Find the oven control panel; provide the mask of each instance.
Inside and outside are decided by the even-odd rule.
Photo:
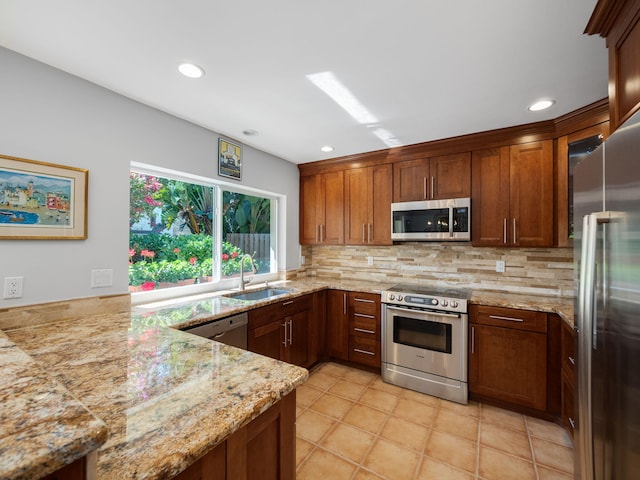
[[[382,294],[382,303],[392,304],[400,306],[406,306],[437,310],[463,313],[467,313],[467,298],[453,298],[441,296],[418,294],[405,292],[385,291]]]

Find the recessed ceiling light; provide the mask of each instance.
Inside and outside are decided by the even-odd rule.
[[[321,151],[326,152],[332,152],[334,149],[334,147],[327,145],[322,147],[321,146]]]
[[[257,130],[251,129],[247,129],[243,131],[243,134],[247,136],[255,136],[259,135],[259,132]]]
[[[205,72],[201,67],[192,63],[183,63],[178,66],[178,70],[179,70],[181,74],[190,78],[199,78],[203,76]]]
[[[554,100],[541,100],[537,102],[528,107],[530,108],[527,108],[531,111],[538,111],[546,109],[552,106],[555,102]]]

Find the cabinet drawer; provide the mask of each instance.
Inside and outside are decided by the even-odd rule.
[[[350,333],[353,335],[368,337],[379,338],[379,320],[374,315],[355,313],[350,323]]]
[[[281,300],[276,303],[248,311],[248,329],[250,330],[284,318],[309,309],[311,308],[311,295],[304,295],[304,296]]]
[[[355,313],[367,314],[379,317],[380,313],[380,295],[364,293],[357,292],[359,293],[352,293],[351,296],[353,311]]]
[[[561,352],[562,356],[561,365],[562,370],[568,375],[571,381],[574,381],[575,375],[575,354],[574,333],[573,328],[565,323],[562,327],[561,336]]]
[[[355,362],[367,365],[376,366],[380,366],[380,356],[379,352],[380,348],[380,343],[373,338],[368,338],[352,335],[351,334],[349,344],[349,360]]]
[[[547,314],[543,312],[497,307],[493,307],[478,305],[470,305],[470,318],[471,322],[483,325],[495,326],[514,329],[544,333],[547,331]]]

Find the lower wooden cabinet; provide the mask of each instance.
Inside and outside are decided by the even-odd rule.
[[[326,312],[327,336],[327,354],[329,358],[338,360],[347,361],[349,354],[348,318],[349,304],[349,292],[338,290],[329,290],[327,293],[327,308]]]
[[[248,350],[260,354],[305,367],[310,366],[313,362],[310,355],[310,332],[312,328],[310,324],[311,320],[316,318],[311,312],[313,301],[313,294],[287,300],[249,311],[248,340]]]
[[[380,294],[353,292],[349,293],[350,302],[348,326],[349,330],[349,351],[348,360],[352,362],[380,369],[381,367],[381,309]]]
[[[496,400],[505,404],[525,407],[545,412],[547,405],[547,313],[504,308],[470,305],[469,343],[469,391],[478,398]]]
[[[356,292],[349,292],[338,290],[329,290],[327,297],[327,351],[330,358],[370,367],[377,369],[381,368],[381,306],[379,294]]]
[[[43,480],[84,480],[88,478],[87,473],[87,457],[83,457],[65,466],[43,478]]]
[[[233,434],[223,443],[219,445],[176,477],[175,480],[295,480],[295,401],[296,395],[294,391],[282,399],[250,423]]]
[[[562,349],[561,372],[561,417],[563,423],[573,438],[577,418],[575,406],[575,333],[573,328],[564,321],[561,333],[562,342],[561,351]]]

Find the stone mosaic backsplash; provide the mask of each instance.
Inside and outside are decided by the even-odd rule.
[[[460,287],[542,295],[573,296],[573,248],[486,248],[472,247],[468,244],[434,243],[415,242],[386,246],[302,246],[301,253],[306,259],[296,277],[311,276],[398,283],[435,283],[442,286]],[[496,260],[504,260],[506,268],[504,273],[496,273]],[[368,264],[372,256],[372,265]]]

